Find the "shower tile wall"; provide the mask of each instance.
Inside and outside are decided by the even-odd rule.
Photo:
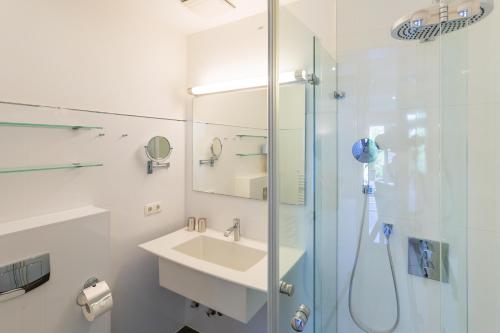
[[[467,42],[469,51],[468,58],[469,65],[467,70],[469,91],[468,100],[469,146],[469,302],[469,333],[500,332],[500,287],[498,283],[500,279],[500,196],[498,192],[500,181],[498,174],[500,163],[497,141],[493,139],[498,136],[500,121],[500,86],[498,82],[500,75],[500,9],[500,3],[495,1],[496,7],[490,17],[469,29]]]
[[[394,318],[395,302],[387,257],[379,230],[381,223],[394,223],[393,250],[402,307],[401,321],[396,332],[409,333],[452,331],[463,332],[466,326],[464,318],[454,318],[457,328],[451,325],[453,317],[460,313],[450,300],[459,305],[465,302],[465,278],[444,285],[407,275],[407,237],[412,236],[440,240],[443,236],[439,203],[440,183],[440,122],[441,112],[467,112],[469,137],[469,229],[455,229],[462,240],[447,239],[456,248],[467,246],[465,236],[469,234],[469,333],[500,331],[500,323],[494,314],[499,312],[500,289],[494,282],[499,280],[500,253],[498,232],[500,199],[496,191],[500,182],[495,175],[499,163],[493,138],[499,123],[500,89],[496,81],[500,75],[500,38],[494,32],[500,30],[500,14],[498,9],[486,20],[452,38],[466,43],[459,51],[469,49],[469,54],[449,61],[464,61],[463,82],[468,82],[469,97],[462,94],[447,104],[444,111],[440,95],[460,92],[455,86],[442,90],[440,59],[443,47],[449,55],[454,42],[442,40],[431,43],[403,42],[393,40],[390,35],[391,26],[399,17],[430,5],[430,0],[402,1],[338,0],[338,35],[339,85],[348,95],[339,105],[339,193],[338,332],[362,333],[350,319],[347,304],[347,290],[355,252],[356,239],[361,217],[362,196],[360,190],[363,177],[362,167],[351,156],[350,148],[356,139],[375,135],[381,146],[390,150],[383,165],[378,166],[375,200],[376,204],[370,208],[369,220],[370,236],[365,230],[354,299],[355,311],[364,321],[379,329],[390,327]],[[451,269],[464,268],[465,259],[452,250],[450,254]]]

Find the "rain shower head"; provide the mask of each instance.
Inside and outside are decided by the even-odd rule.
[[[376,161],[380,149],[378,145],[374,140],[368,138],[364,138],[355,142],[352,148],[352,153],[354,158],[358,161],[362,163],[371,163]]]
[[[488,16],[493,10],[494,6],[492,0],[473,0],[459,1],[450,5],[447,0],[435,0],[438,4],[403,17],[396,22],[392,30],[392,37],[401,40],[411,40],[432,41],[438,36],[456,31],[478,22]]]

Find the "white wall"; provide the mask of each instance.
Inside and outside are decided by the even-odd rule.
[[[138,249],[136,245],[181,227],[184,222],[185,133],[184,114],[186,51],[185,36],[169,26],[169,20],[161,12],[161,1],[144,2],[135,0],[117,1],[6,1],[0,3],[0,73],[0,100],[62,107],[95,109],[104,112],[143,116],[155,116],[159,119],[121,115],[81,112],[70,110],[0,104],[0,119],[7,121],[94,125],[103,126],[105,130],[81,131],[4,127],[0,131],[0,166],[24,166],[55,163],[99,161],[105,163],[102,168],[0,175],[0,202],[1,222],[92,204],[111,210],[111,251],[112,255],[110,284],[115,292],[115,306],[112,316],[112,332],[175,332],[184,320],[184,299],[159,287],[157,277],[157,262],[154,258]],[[143,147],[153,135],[165,135],[175,148],[170,159],[171,168],[158,170],[152,175],[146,175]],[[146,218],[143,214],[143,204],[155,201],[163,201],[163,213]]]
[[[184,113],[186,52],[185,47],[185,36],[170,26],[167,14],[161,15],[161,1],[155,0],[146,5],[139,0],[71,1],[58,0],[38,1],[25,1],[5,0],[0,3],[1,45],[0,71],[2,75],[0,86],[2,100],[28,103],[101,110],[108,112],[145,115],[183,119]]]

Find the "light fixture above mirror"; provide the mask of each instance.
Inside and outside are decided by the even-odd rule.
[[[188,89],[189,94],[196,96],[210,94],[256,88],[261,88],[267,86],[269,77],[263,76],[262,77],[258,77],[235,80],[220,82],[197,86]],[[296,71],[285,72],[280,74],[280,83],[282,84],[300,82],[315,82],[314,76],[309,74],[304,70],[294,70]]]

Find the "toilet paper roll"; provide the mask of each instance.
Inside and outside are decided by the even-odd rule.
[[[105,281],[101,281],[94,286],[84,289],[79,296],[79,300],[83,305],[81,306],[82,312],[84,316],[87,320],[91,322],[101,315],[111,310],[113,306],[113,301],[111,291],[109,287]]]

